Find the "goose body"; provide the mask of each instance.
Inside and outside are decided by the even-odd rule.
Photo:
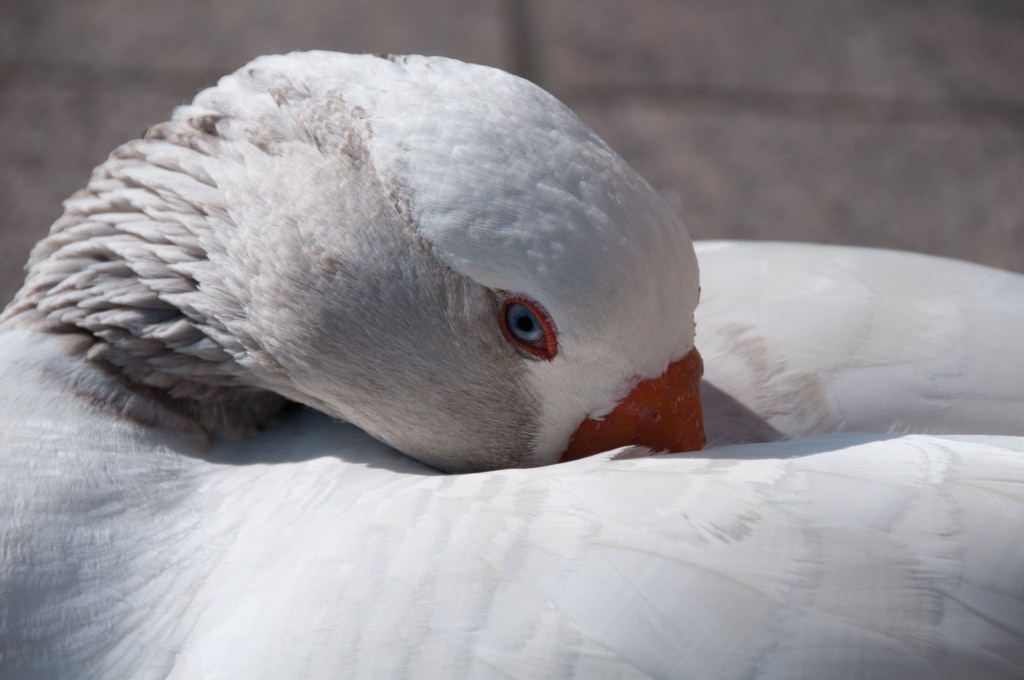
[[[697,316],[699,343],[706,360],[708,435],[711,441],[750,441],[779,435],[791,438],[842,431],[887,433],[1024,434],[1024,355],[1017,340],[1024,332],[1024,276],[953,260],[899,252],[802,244],[709,242],[698,245],[703,293]],[[758,418],[744,418],[742,409],[730,410],[728,395],[735,397]]]
[[[567,421],[614,416],[636,389],[693,348],[696,265],[688,238],[631,174],[567,118],[555,130],[576,141],[551,156],[598,153],[611,176],[580,174],[575,197],[536,181],[552,169],[519,169],[473,175],[473,163],[445,165],[477,131],[424,128],[441,140],[424,156],[399,126],[417,111],[389,117],[352,74],[397,64],[316,53],[263,60],[198,99],[195,107],[223,106],[224,119],[191,107],[144,143],[122,148],[95,176],[33,256],[27,284],[0,322],[0,674],[3,678],[454,677],[856,677],[1017,678],[1024,670],[1024,433],[1024,359],[1014,348],[1024,326],[1024,276],[923,256],[822,246],[698,243],[702,290],[694,335],[706,362],[704,404],[709,449],[649,457],[646,448],[625,447],[559,465],[447,475],[392,448],[416,435],[389,431],[386,415],[358,423],[367,408],[402,408],[433,391],[497,397],[494,387],[472,392],[481,376],[526,374],[505,396],[526,415],[502,435],[565,444]],[[311,283],[286,257],[312,249],[330,260],[336,239],[399,259],[383,269],[401,284],[428,290],[439,275],[456,305],[432,297],[449,329],[491,291],[508,289],[552,314],[560,343],[554,359],[500,353],[503,374],[468,361],[469,380],[445,369],[443,348],[512,341],[489,329],[443,339],[429,314],[418,316],[419,341],[440,352],[437,364],[402,363],[414,375],[395,386],[380,379],[378,401],[340,401],[327,370],[344,362],[315,354],[330,349],[273,321],[275,299],[286,322],[308,327],[317,302],[286,286]],[[274,159],[254,155],[234,173],[266,173],[286,189],[248,213],[207,190],[246,179],[214,172],[225,154],[256,152],[222,142],[249,121],[231,106],[268,104],[230,94],[250,81],[283,110],[316,88],[280,78],[333,65],[357,81],[334,105],[382,116],[374,135],[374,160],[392,171],[356,174],[365,190],[399,177],[411,222],[386,223],[371,235],[345,236],[309,227],[291,251],[274,241],[282,260],[248,272],[235,261],[258,255],[206,229],[220,217],[253,225],[262,213],[300,222],[341,202],[293,201],[288,180],[350,177],[290,164],[302,177],[280,176]],[[585,257],[622,270],[584,275],[569,258],[545,263],[522,228],[489,240],[446,223],[494,225],[495,196],[515,197],[552,245],[575,242],[553,225],[597,224]],[[480,428],[473,441],[487,443],[489,411],[455,402],[439,418]],[[354,320],[384,318],[377,303],[422,304],[366,287]],[[496,458],[473,459],[474,467],[550,462],[551,446],[511,460],[500,442]],[[443,60],[413,60],[413,68],[448,72],[443,81],[487,74]],[[666,336],[604,365],[605,379],[572,379],[655,332]],[[465,217],[429,207],[461,185]],[[426,251],[395,251],[410,225],[426,236]],[[182,312],[189,323],[136,310],[162,309],[145,291]],[[312,160],[330,146],[307,138],[296,158]],[[164,171],[202,179],[170,193]],[[612,222],[640,231],[640,244],[622,245]],[[465,441],[454,441],[449,470],[467,466]],[[161,241],[152,237],[153,222],[186,226]],[[542,118],[563,110],[527,90]],[[431,464],[445,451],[433,444],[410,452]],[[565,311],[575,304],[603,322],[595,327]],[[463,168],[438,184],[426,180],[441,167]],[[339,368],[354,381],[383,368]],[[611,186],[614,205],[586,202]],[[521,86],[487,71],[505,94]],[[221,141],[184,134],[214,126]],[[511,263],[487,268],[501,250],[512,252]],[[179,157],[165,142],[209,155]],[[436,418],[424,426],[430,438],[445,434]],[[317,319],[323,328],[349,334],[344,324]],[[643,275],[630,267],[659,252]],[[418,355],[406,343],[390,362]],[[658,323],[671,301],[680,316]],[[380,209],[368,193],[359,211]],[[308,405],[280,409],[281,396]],[[508,139],[484,126],[499,149]],[[619,305],[632,294],[655,302]],[[299,376],[275,377],[284,363]],[[633,323],[621,333],[602,324]],[[204,271],[213,262],[226,282]]]

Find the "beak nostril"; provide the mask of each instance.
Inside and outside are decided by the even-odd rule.
[[[651,417],[651,421],[655,423],[656,423],[660,422],[661,418],[661,416],[660,411],[656,410],[652,412]]]

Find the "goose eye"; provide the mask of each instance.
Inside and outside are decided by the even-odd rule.
[[[553,358],[557,351],[556,335],[549,318],[540,305],[530,300],[519,297],[511,297],[503,302],[500,315],[501,326],[506,338],[516,346],[536,356],[548,359]]]

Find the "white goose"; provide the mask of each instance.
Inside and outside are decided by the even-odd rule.
[[[532,468],[631,442],[686,451],[702,443],[693,316],[698,294],[696,259],[687,232],[651,189],[563,106],[524,80],[448,60],[307,53],[258,59],[111,156],[32,254],[26,284],[0,320],[0,672],[3,678],[553,677],[834,678],[842,677],[1019,678],[1024,672],[1024,399],[1024,276],[920,256],[812,246],[713,243],[698,246],[703,284],[697,338],[707,362],[704,406],[710,447],[703,453],[630,458],[642,450],[625,448],[563,464]],[[317,409],[281,408],[285,398]]]

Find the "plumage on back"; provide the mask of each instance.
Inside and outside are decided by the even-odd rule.
[[[348,427],[309,412],[206,460],[179,442],[150,439],[144,430],[98,419],[94,432],[82,429],[74,409],[30,422],[17,410],[4,424],[7,450],[0,470],[5,499],[18,498],[19,527],[4,526],[4,677],[337,677],[513,676],[518,677],[902,677],[914,673],[943,678],[1013,678],[1024,668],[1024,586],[1019,578],[1024,550],[1010,529],[1024,524],[1024,441],[1016,438],[846,435],[716,449],[706,454],[615,460],[604,456],[552,467],[459,476],[441,476]]]

